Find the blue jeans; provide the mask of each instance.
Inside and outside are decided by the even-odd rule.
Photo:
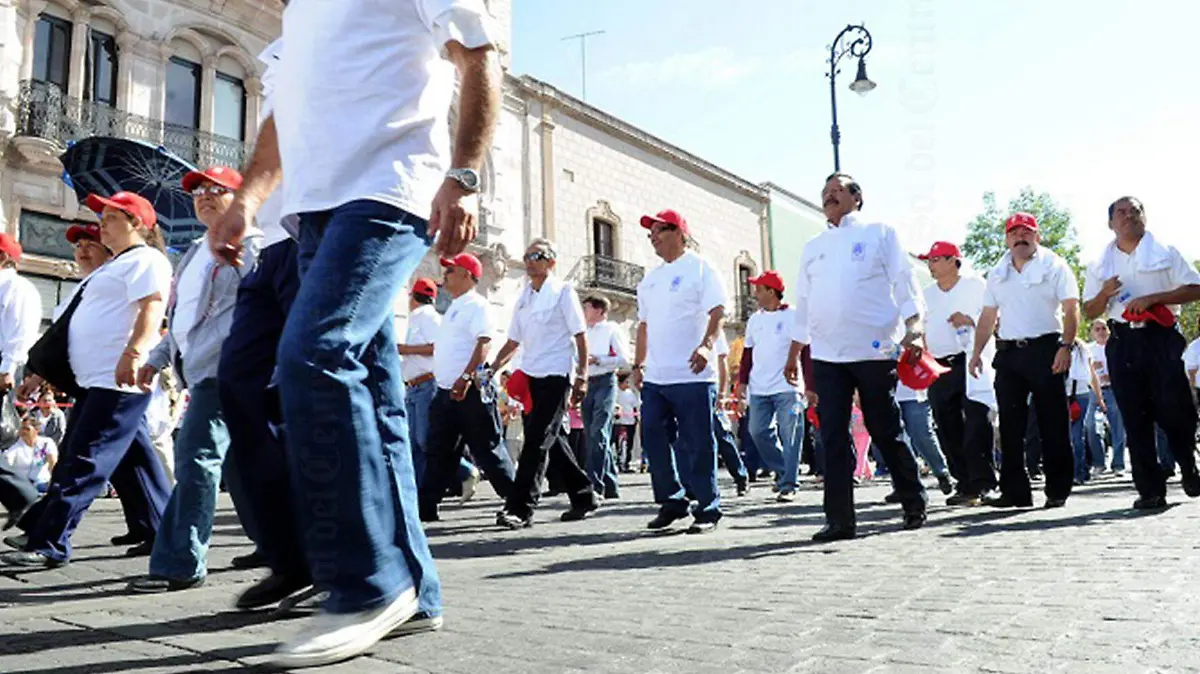
[[[611,449],[611,439],[617,390],[615,373],[589,377],[587,394],[582,404],[582,414],[586,437],[588,457],[587,471],[596,492],[607,497],[619,497],[619,486],[615,461]]]
[[[1126,439],[1124,425],[1112,387],[1110,386],[1101,389],[1103,401],[1107,409],[1105,414],[1111,434],[1113,451],[1111,466],[1113,471],[1123,471],[1125,467],[1125,459]],[[1087,408],[1084,424],[1090,446],[1094,452],[1092,465],[1103,469],[1105,465],[1104,448],[1105,444],[1098,432],[1095,419],[1095,414],[1099,407],[1097,399],[1091,399]]]
[[[750,395],[749,401],[751,433],[761,461],[776,475],[776,484],[781,491],[793,491],[797,488],[799,477],[800,456],[803,438],[804,408],[796,391],[766,395]]]
[[[408,420],[408,434],[416,483],[419,488],[424,478],[427,455],[427,443],[429,428],[429,413],[431,404],[437,389],[436,381],[431,379],[405,390],[405,407]],[[464,482],[475,469],[474,465],[464,457],[460,457],[457,475],[459,482]]]
[[[1075,481],[1086,481],[1089,476],[1087,456],[1087,445],[1085,441],[1085,430],[1086,412],[1082,412],[1080,419],[1071,421],[1070,428],[1071,437],[1074,453]],[[1080,407],[1084,410],[1092,409],[1092,395],[1090,390],[1077,392],[1074,396]],[[1103,459],[1099,465],[1103,466]]]
[[[642,439],[643,453],[648,460],[655,500],[664,511],[680,515],[687,514],[690,505],[684,485],[691,490],[698,504],[692,512],[697,522],[715,522],[721,518],[720,501],[716,471],[716,437],[713,425],[713,410],[716,400],[716,386],[711,383],[698,382],[666,385],[644,384],[642,394]],[[671,433],[672,420],[677,433],[673,448]]]
[[[221,410],[217,380],[213,378],[202,381],[189,387],[190,400],[174,445],[176,485],[169,499],[154,545],[149,564],[149,574],[179,580],[188,580],[206,576],[206,557],[212,532],[223,462],[229,446],[229,436]]]
[[[924,460],[935,476],[941,477],[948,474],[947,467],[938,441],[931,429],[931,415],[930,406],[927,401],[912,400],[899,403],[902,415],[906,439],[911,449]]]
[[[718,406],[714,408],[714,428],[716,436],[718,454],[730,475],[738,485],[747,483],[749,476],[745,463],[734,438],[734,430],[726,412]]]
[[[285,325],[278,352],[278,371],[283,415],[288,431],[288,448],[298,525],[303,537],[314,587],[331,592],[324,608],[332,613],[360,612],[385,605],[415,586],[422,610],[441,614],[441,588],[418,513],[417,494],[393,321],[393,298],[399,293],[430,246],[425,221],[383,202],[359,200],[322,212],[301,214],[297,261],[302,282]]]

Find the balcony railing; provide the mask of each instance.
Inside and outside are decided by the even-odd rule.
[[[644,276],[644,267],[604,256],[588,256],[580,259],[568,277],[581,287],[617,292],[628,295],[636,295],[637,287]]]
[[[218,165],[241,167],[248,151],[247,145],[241,141],[119,110],[106,104],[67,97],[57,85],[38,81],[21,82],[18,100],[17,135],[35,137],[53,141],[65,146],[70,142],[93,136],[107,136],[138,140],[161,146],[184,159],[199,166]]]

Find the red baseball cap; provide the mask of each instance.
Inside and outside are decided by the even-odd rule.
[[[674,210],[668,209],[658,212],[655,216],[646,215],[642,216],[640,223],[643,228],[650,229],[657,223],[662,223],[676,226],[685,235],[690,235],[690,230],[684,217]]]
[[[411,292],[413,294],[431,298],[437,297],[437,286],[436,282],[428,278],[423,277],[416,280],[413,285]]]
[[[1009,217],[1006,222],[1005,233],[1018,228],[1027,228],[1034,231],[1038,231],[1038,224],[1036,218],[1031,214],[1023,212],[1019,212]]]
[[[183,190],[189,192],[196,188],[202,181],[209,181],[232,190],[239,189],[243,181],[243,177],[240,172],[232,168],[223,166],[214,166],[201,171],[191,171],[184,176],[181,182]]]
[[[74,244],[81,239],[85,238],[100,242],[100,227],[96,224],[74,224],[69,227],[66,232],[66,238],[69,243]]]
[[[748,282],[752,285],[762,285],[782,293],[784,290],[784,283],[780,274],[773,270],[769,270],[758,276],[751,278]]]
[[[919,255],[917,259],[926,260],[936,257],[942,257],[961,258],[961,253],[959,249],[955,244],[949,242],[939,241],[933,244],[928,253]]]
[[[529,386],[529,377],[521,370],[515,370],[509,377],[506,386],[506,390],[510,397],[520,402],[523,408],[523,414],[529,414],[533,408],[533,401]]]
[[[1165,305],[1161,304],[1151,305],[1146,311],[1135,312],[1127,309],[1123,312],[1122,317],[1127,321],[1133,323],[1142,323],[1151,322],[1156,323],[1164,327],[1173,327],[1176,322],[1176,317],[1173,311]]]
[[[466,270],[477,280],[482,277],[482,265],[479,259],[474,255],[467,253],[461,253],[451,258],[441,258],[440,263],[442,267],[460,267]]]
[[[943,374],[950,370],[942,365],[927,351],[923,352],[921,358],[914,364],[908,362],[909,352],[907,348],[901,355],[897,368],[897,374],[900,381],[905,385],[914,390],[923,390],[928,388]]]
[[[86,200],[86,205],[98,214],[102,212],[105,206],[113,207],[139,219],[145,227],[153,228],[156,224],[157,218],[154,208],[148,200],[135,193],[122,191],[114,194],[110,197],[103,197],[96,194],[89,194]]]
[[[0,232],[0,251],[6,254],[15,261],[20,259],[23,253],[23,248],[15,237],[7,233]]]

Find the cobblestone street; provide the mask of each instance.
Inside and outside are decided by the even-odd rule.
[[[928,526],[917,532],[900,532],[898,507],[882,505],[886,485],[859,488],[859,540],[816,546],[807,539],[821,526],[820,491],[810,483],[793,504],[776,504],[762,481],[745,498],[729,500],[722,526],[710,536],[654,535],[643,528],[654,512],[646,476],[628,476],[625,499],[607,504],[594,519],[569,525],[556,521],[566,501],[546,502],[533,529],[499,532],[491,525],[499,501],[486,497],[461,508],[451,504],[429,532],[445,588],[446,625],[439,633],[387,640],[366,657],[318,672],[456,672],[821,673],[946,672],[1081,673],[1200,672],[1200,551],[1197,544],[1200,502],[1188,502],[1175,483],[1170,496],[1179,504],[1162,514],[1134,514],[1132,484],[1112,479],[1079,489],[1064,510],[1015,512],[931,507]],[[0,575],[0,673],[23,674],[58,672],[102,673],[229,672],[259,669],[276,642],[299,628],[300,620],[233,611],[232,598],[263,571],[229,571],[230,558],[249,551],[228,501],[222,498],[206,586],[195,590],[151,597],[125,594],[125,583],[146,572],[146,558],[127,560],[106,539],[123,531],[118,501],[103,500],[85,517],[73,563],[56,571]]]

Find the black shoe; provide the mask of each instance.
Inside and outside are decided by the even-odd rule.
[[[840,526],[827,525],[811,537],[814,542],[831,542],[841,540],[849,540],[855,538],[856,534],[855,528]]]
[[[143,578],[137,579],[129,583],[127,588],[130,592],[142,594],[151,594],[178,591],[200,587],[205,583],[205,576],[191,579],[181,580],[152,575]]]
[[[950,478],[948,475],[942,475],[937,477],[938,486],[944,495],[948,495],[953,494],[954,488]]]
[[[67,564],[66,560],[61,561],[50,558],[38,552],[31,552],[15,551],[0,554],[0,567],[5,567],[25,569],[51,569],[58,568]]]
[[[509,529],[514,530],[531,527],[532,525],[532,516],[527,518],[523,518],[503,510],[497,513],[496,522],[497,525]]]
[[[885,503],[892,504],[897,504],[901,503],[902,499],[900,495],[895,491],[893,491],[886,495],[884,499]]]
[[[1134,502],[1133,507],[1136,510],[1155,510],[1164,509],[1168,507],[1165,497],[1161,496],[1154,496],[1152,497],[1143,497],[1139,498]]]
[[[1065,507],[1067,500],[1066,498],[1047,498],[1047,499],[1043,507],[1045,509],[1052,509]]]
[[[129,558],[147,556],[151,555],[154,545],[154,539],[150,539],[141,542],[125,551],[124,556]]]
[[[146,539],[145,535],[128,532],[127,533],[113,537],[110,540],[111,544],[117,546],[129,546],[138,544],[144,542]]]
[[[3,543],[16,550],[24,551],[28,543],[29,539],[28,534],[18,534],[20,535],[7,536],[3,538]]]
[[[1002,494],[998,496],[990,496],[982,499],[982,503],[990,507],[1001,508],[1033,508],[1032,501],[1017,501],[1006,495]]]
[[[246,590],[238,598],[235,605],[239,610],[252,610],[276,604],[288,597],[310,587],[312,583],[306,579],[301,580],[273,573]]]
[[[927,519],[926,511],[920,511],[906,512],[904,516],[902,528],[905,530],[915,530],[923,527]]]
[[[33,504],[20,509],[8,512],[6,520],[1,530],[6,531],[12,528],[18,524],[20,520]]]
[[[620,496],[619,492],[611,491],[606,491],[602,497],[606,500],[620,500]]]
[[[560,515],[560,521],[567,522],[579,521],[587,518],[599,508],[599,503],[594,502],[586,507],[572,507]]]
[[[231,567],[235,569],[245,569],[258,568],[267,566],[267,561],[264,555],[256,549],[250,553],[243,555],[234,557],[231,561]]]
[[[1182,475],[1182,484],[1185,494],[1192,498],[1200,497],[1200,473],[1193,471]]]
[[[963,493],[958,493],[948,497],[946,501],[946,506],[977,506],[981,504],[981,498],[979,495]]]
[[[740,480],[736,482],[736,495],[739,497],[744,496],[748,493],[749,489],[749,485],[747,480]]]
[[[701,534],[713,532],[717,527],[717,521],[695,521],[686,531],[687,534]]]
[[[658,514],[647,524],[647,528],[651,530],[661,530],[670,526],[676,521],[687,517],[687,513],[680,513],[664,510],[660,510]]]

